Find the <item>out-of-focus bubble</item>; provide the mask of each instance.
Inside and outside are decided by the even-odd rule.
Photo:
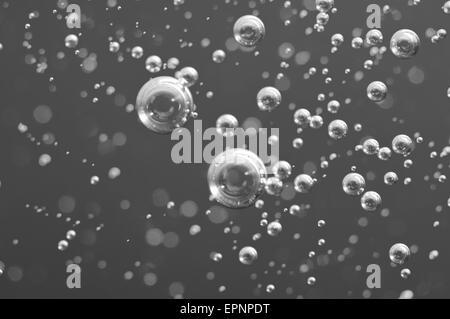
[[[404,291],[400,294],[399,299],[413,299],[414,297],[414,292],[410,290],[406,290]]]
[[[420,48],[421,41],[418,35],[414,31],[407,29],[403,29],[398,31],[393,35],[390,43],[390,47],[391,51],[396,57],[405,59],[410,58],[417,54]]]
[[[235,40],[241,45],[245,47],[253,47],[257,45],[265,36],[266,31],[264,24],[258,17],[251,15],[247,15],[238,19],[235,24],[233,29],[234,33]]]
[[[198,212],[199,208],[197,204],[195,202],[191,201],[185,201],[187,202],[182,203],[180,207],[180,211],[181,215],[188,218],[192,218],[196,216]]]
[[[68,214],[73,213],[76,207],[76,202],[74,197],[66,195],[60,198],[58,202],[58,207],[61,212],[65,214]]]
[[[163,232],[159,229],[155,229],[157,228],[153,229],[149,229],[146,234],[146,242],[151,246],[157,247],[158,246],[162,244],[164,240],[164,236]]]
[[[182,126],[187,122],[189,114],[194,110],[194,103],[193,98],[188,88],[180,84],[178,80],[174,78],[165,76],[152,79],[143,86],[140,91],[137,98],[136,107],[141,122],[148,128],[157,133],[167,134]]]
[[[37,107],[36,108],[33,113],[34,118],[38,124],[46,124],[50,122],[53,116],[53,113],[50,107],[46,105],[41,105]]]
[[[243,149],[230,149],[217,156],[211,164],[208,174],[208,180],[212,197],[225,206],[232,208],[241,208],[251,206],[264,189],[267,172],[263,162],[258,156],[251,152]]]

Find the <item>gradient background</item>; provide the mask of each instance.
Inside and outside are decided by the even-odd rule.
[[[339,12],[332,16],[325,32],[306,36],[304,30],[313,25],[316,13],[312,12],[305,18],[293,17],[291,25],[285,28],[282,18],[291,16],[290,10],[311,8],[311,1],[292,1],[292,9],[284,9],[281,1],[254,4],[267,28],[267,36],[258,48],[260,56],[240,51],[228,52],[224,64],[214,64],[210,55],[217,49],[226,49],[234,21],[242,15],[252,13],[248,1],[188,0],[176,11],[171,1],[118,1],[123,9],[106,11],[106,1],[77,1],[86,17],[79,46],[97,55],[98,69],[87,75],[80,68],[81,59],[63,45],[65,36],[71,33],[52,11],[57,8],[55,0],[0,0],[0,41],[4,48],[0,52],[0,263],[5,265],[0,281],[0,298],[104,298],[170,298],[179,293],[187,298],[363,298],[367,265],[375,263],[382,267],[382,289],[372,291],[371,298],[396,298],[408,288],[421,298],[450,298],[449,275],[449,185],[437,183],[433,176],[441,162],[443,174],[448,174],[449,159],[429,159],[430,151],[439,151],[450,142],[450,101],[446,93],[450,83],[450,46],[448,39],[434,45],[424,35],[428,28],[449,28],[450,17],[441,11],[442,1],[423,1],[416,7],[407,6],[408,1],[383,1],[335,0]],[[226,217],[225,223],[215,223],[204,212],[216,205],[208,200],[207,165],[174,165],[169,157],[173,144],[169,137],[153,134],[140,124],[135,113],[125,111],[126,105],[133,104],[140,88],[151,76],[144,68],[145,57],[156,54],[166,61],[171,57],[179,57],[182,66],[193,66],[199,71],[201,83],[192,89],[204,127],[214,125],[219,115],[232,113],[242,122],[249,117],[259,117],[264,127],[281,127],[281,158],[295,165],[294,176],[319,165],[321,156],[337,153],[342,157],[330,163],[326,179],[315,186],[311,194],[286,201],[264,196],[265,210],[251,208],[237,211],[214,209]],[[359,82],[353,81],[353,75],[369,57],[368,49],[354,50],[350,47],[353,28],[365,28],[367,4],[391,4],[395,12],[384,17],[382,28],[385,46],[394,32],[402,28],[414,29],[422,39],[421,52],[411,60],[400,61],[387,51],[382,61]],[[331,92],[341,101],[348,97],[353,100],[337,116],[351,126],[360,122],[364,128],[361,133],[352,132],[345,140],[337,143],[330,140],[325,129],[307,130],[302,135],[306,145],[300,150],[292,150],[292,140],[298,135],[288,105],[292,102],[313,112],[327,103],[317,101],[318,94]],[[389,145],[396,134],[413,135],[419,131],[426,140],[413,154],[414,167],[406,170],[399,156],[386,163],[360,154],[346,156],[364,137],[373,136],[383,145]],[[362,211],[358,199],[346,196],[341,189],[341,180],[355,164],[361,174],[375,176],[367,187],[382,194],[384,208],[390,208],[390,217]],[[274,113],[264,114],[257,109],[254,96],[262,86],[287,83],[274,81],[280,71],[289,79],[289,89],[283,92],[283,105]],[[263,211],[267,211],[271,222],[274,215],[293,204],[308,204],[312,207],[303,218],[283,217],[284,232],[277,238],[268,237],[259,225]],[[388,250],[396,242],[419,246],[419,250],[405,266],[412,270],[412,276],[407,281],[400,277],[400,268],[390,267]],[[393,107],[383,108],[368,101],[365,95],[367,84],[373,80],[388,81]],[[296,65],[294,58],[289,59],[290,69],[281,69],[278,48],[284,42],[291,43],[297,51],[309,51],[312,57],[307,65]],[[66,288],[65,264],[78,256],[82,261],[82,289],[72,292]],[[180,239],[175,248],[153,247],[145,241],[148,229],[158,229]],[[36,146],[16,130],[19,122],[27,124],[32,135],[38,139],[48,132],[55,134],[59,147]],[[335,81],[329,85],[324,84],[325,77],[319,74],[305,82],[303,75],[312,65],[319,69],[322,56],[330,56],[330,75]],[[241,266],[237,257],[238,249],[251,244],[259,251],[259,261],[251,267]],[[117,63],[117,55],[109,52],[108,36],[115,37],[118,29],[124,30],[125,42],[120,46],[125,62]],[[390,170],[396,171],[402,180],[409,175],[414,181],[410,186],[398,185],[388,188],[383,183],[383,175]],[[78,236],[63,253],[56,248],[76,220],[82,222],[76,229]],[[36,123],[33,113],[38,105],[49,105],[53,116],[46,125]],[[47,58],[48,68],[44,74],[36,74],[36,66],[24,63],[26,54]],[[56,219],[62,196],[71,196],[77,205],[70,214]],[[177,208],[188,199],[194,201],[200,209],[194,218],[182,217]],[[330,55],[330,36],[336,32],[342,33],[347,41],[337,54]],[[106,134],[111,138],[117,133],[126,134],[125,146],[115,147],[111,141],[99,143],[99,134]],[[308,252],[314,249],[320,257],[329,249],[333,250],[327,266],[319,266],[316,257],[308,261]],[[29,51],[23,47],[25,23],[31,23],[32,47]],[[127,50],[137,45],[144,47],[144,58],[133,60]],[[43,169],[37,160],[43,152],[52,155],[52,163]],[[117,90],[109,97],[104,88],[95,91],[94,85],[103,81]],[[107,176],[110,167],[119,167],[122,175],[111,181]],[[238,234],[223,234],[230,221],[241,228]],[[314,268],[309,274],[299,274],[299,265],[307,262]],[[158,279],[154,286],[145,285],[143,279],[148,272]],[[26,208],[26,204],[45,206],[47,215]],[[189,227],[200,224],[202,231],[198,236],[189,236]],[[219,264],[209,258],[212,251],[222,252],[223,259]],[[348,246],[350,254],[343,263],[335,259]],[[172,211],[160,206],[170,198],[177,205]],[[441,252],[437,260],[431,262],[427,256],[432,249]],[[424,83],[414,84],[409,80],[424,72]],[[94,187],[89,182],[92,175],[99,175],[102,181]],[[357,245],[349,245],[348,238],[355,234],[360,237]],[[309,275],[318,278],[313,288],[305,283]],[[253,244],[252,237],[257,231],[264,234],[262,239]],[[40,14],[39,19],[28,20],[28,15],[36,9]],[[273,294],[266,294],[265,287],[270,284],[277,286]],[[368,227],[357,226],[359,218],[368,218]],[[326,227],[318,230],[317,223],[321,218],[327,221]],[[210,47],[202,48],[199,41],[210,38]],[[139,30],[149,31],[143,37],[136,31],[136,21],[140,21]],[[316,247],[320,237],[327,240],[325,247]],[[192,42],[192,47],[180,48],[180,41]],[[130,201],[130,209],[120,208],[123,200]],[[61,61],[55,57],[59,51],[67,55]],[[205,98],[207,91],[214,91],[214,99]],[[106,269],[98,269],[100,261],[107,261]],[[124,273],[133,272],[133,279],[125,280]],[[213,281],[205,277],[210,271],[216,275]],[[266,71],[271,73],[266,81],[260,76]],[[337,117],[326,113],[326,123]],[[87,91],[88,98],[80,98],[80,91]],[[301,240],[292,240],[295,233],[301,233]],[[174,75],[169,69],[157,75]],[[81,163],[84,157],[96,167]],[[440,228],[432,228],[435,220],[440,221]],[[192,19],[186,19],[184,12],[192,12]],[[258,274],[258,280],[250,280],[250,274]],[[343,74],[346,68],[353,70],[349,76]],[[218,288],[223,285],[228,288],[222,294]],[[423,181],[426,175],[431,175],[431,181]],[[436,147],[427,147],[432,140]]]

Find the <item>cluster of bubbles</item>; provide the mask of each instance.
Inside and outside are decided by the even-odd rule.
[[[262,212],[260,223],[262,230],[252,236],[254,244],[244,245],[237,240],[233,242],[234,255],[242,265],[250,266],[261,261],[262,251],[258,252],[256,242],[266,235],[273,241],[288,229],[286,218],[302,218],[310,212],[312,206],[305,202],[314,188],[327,178],[329,165],[345,155],[334,153],[322,157],[320,164],[306,163],[301,174],[299,164],[279,160],[269,169],[259,156],[244,149],[232,148],[218,154],[209,168],[207,179],[212,199],[223,206],[214,206],[205,213],[213,224],[225,224],[224,233],[238,235],[242,228],[229,218],[229,209],[242,209],[253,206]],[[107,95],[123,101],[127,112],[137,111],[140,121],[150,130],[159,134],[168,134],[185,125],[191,118],[197,118],[194,87],[199,81],[199,74],[195,68],[189,67],[180,68],[181,60],[175,57],[165,60],[154,54],[148,55],[142,46],[124,48],[127,42],[120,29],[115,36],[109,38],[109,51],[122,63],[127,56],[134,62],[142,62],[143,72],[153,77],[139,90],[135,105],[126,104],[126,98],[105,82],[94,85],[94,92],[106,88]],[[285,94],[291,84],[286,74],[277,73],[275,83],[252,93],[259,110],[266,113],[281,111],[285,103],[293,115],[291,121],[300,136],[307,128],[328,133],[329,145],[342,145],[355,133],[363,131],[362,125],[346,121],[343,109],[352,103],[353,99],[340,97],[334,92],[319,92],[316,103],[324,103],[324,107],[313,108],[286,103],[290,94]],[[417,33],[408,29],[401,29],[393,34],[387,47],[382,44],[389,39],[381,30],[371,29],[364,34],[362,30],[355,30],[351,39],[352,49],[368,49],[371,57],[363,63],[364,70],[371,70],[378,65],[386,52],[399,59],[411,59],[420,52],[421,40]],[[255,57],[259,55],[267,29],[256,8],[257,2],[252,2],[253,14],[240,17],[235,22],[225,49],[213,48],[208,54],[215,67],[233,60],[232,51],[253,52]],[[384,146],[376,138],[366,137],[354,149],[375,160],[390,161],[396,157],[404,158],[403,167],[410,168],[415,164],[409,157],[423,138],[417,134],[413,139],[405,133],[394,137],[390,146]],[[367,189],[375,178],[373,173],[357,173],[361,168],[352,167],[351,172],[342,179],[343,193],[358,199],[363,212],[377,212],[383,205],[382,195]],[[306,254],[307,258],[299,267],[300,273],[306,274],[306,284],[313,287],[319,279],[312,273],[316,265],[327,266],[336,252],[327,248],[328,240],[321,237],[315,240],[316,247]],[[65,35],[64,47],[81,59],[81,69],[87,74],[93,73],[98,67],[97,55],[82,47],[84,33]],[[394,88],[392,78],[365,84],[361,92],[368,100],[383,107],[390,104],[391,92]],[[194,218],[199,210],[195,203],[187,202],[178,207],[164,191],[154,193],[156,206],[166,211],[164,216],[174,216],[177,210],[184,218]],[[324,32],[332,14],[338,13],[334,0],[311,0],[303,3],[318,10],[313,26],[306,31],[307,36],[314,30]],[[297,65],[306,66],[311,60],[311,53],[306,51],[296,53],[293,43],[284,43],[278,48],[282,61],[279,66],[283,71],[292,67],[289,59],[294,58]],[[321,76],[325,85],[337,85],[339,78],[328,65],[330,57],[321,57],[322,68],[312,65],[302,76],[306,80]],[[151,246],[177,247],[179,235],[152,228],[146,234],[147,243]],[[403,266],[414,252],[413,246],[409,247],[404,244],[394,244],[385,256],[395,265]],[[233,130],[241,125],[233,114],[223,114],[215,121],[217,132],[224,137],[233,137]],[[48,68],[47,57],[42,49],[35,54],[28,54],[25,59],[27,64],[36,66],[36,71],[43,75]],[[298,194],[303,202],[272,213],[262,199],[264,195],[274,196],[277,208],[282,205],[281,199],[294,200]],[[57,246],[58,251],[67,252],[72,241],[79,236],[73,226]],[[331,35],[332,54],[346,47],[347,35],[336,33]],[[400,172],[388,171],[383,175],[383,182],[390,187],[399,182]],[[364,78],[364,73],[346,68],[341,85],[346,85],[351,74],[357,83]],[[46,124],[51,117],[47,108],[41,107],[35,112],[37,123]],[[439,29],[428,36],[434,44],[443,41],[448,33],[445,29]],[[65,214],[74,211],[73,201],[64,197],[59,208]],[[174,282],[170,287],[172,297],[183,297],[184,285]],[[42,167],[49,167],[54,159],[49,153],[39,155],[38,163]],[[150,272],[144,275],[145,285],[154,286],[158,280],[157,274]],[[335,259],[341,263],[352,255],[354,248],[345,248]],[[209,258],[216,263],[221,263],[227,256],[225,252],[212,252]],[[441,163],[433,176],[441,183],[445,183],[444,167]],[[92,187],[99,185],[103,180],[99,172],[92,173],[89,182]],[[272,284],[258,284],[258,288],[272,295],[278,287]],[[300,151],[305,145],[304,136],[293,139],[292,147]],[[202,231],[201,225],[191,224],[189,230],[190,236],[198,236]],[[27,26],[24,47],[31,49],[31,24]],[[450,155],[450,148],[429,154],[434,159]],[[23,125],[18,128],[34,143],[41,143],[28,132]],[[294,3],[284,0],[282,13],[290,12]],[[122,172],[114,167],[107,175],[115,180]],[[174,9],[180,11],[186,0],[173,0]],[[412,270],[405,268],[399,273],[402,278],[409,279]],[[428,253],[429,260],[436,260],[439,256],[437,249]],[[131,207],[131,202],[124,200],[119,204],[124,211]],[[366,227],[369,222],[365,216],[358,220],[360,227]],[[450,14],[450,0],[442,6],[443,13]],[[317,222],[317,229],[324,229],[328,223],[322,219]],[[180,39],[180,48],[192,47],[192,43]],[[359,237],[353,234],[348,241],[353,245],[358,244]],[[400,298],[410,298],[415,294],[411,291],[404,291]],[[114,1],[108,1],[108,9],[121,7]],[[158,76],[159,72],[170,70],[174,76]],[[206,49],[212,41],[205,38],[200,44]],[[134,272],[130,271],[124,275],[126,280],[132,280]],[[386,208],[379,213],[384,217],[389,216],[390,210]],[[287,266],[282,264],[276,274],[284,273]],[[50,135],[45,138],[51,144],[58,143]],[[306,10],[295,14],[302,18],[307,16]],[[98,138],[106,144],[110,140],[103,135]],[[5,265],[0,261],[0,275],[5,271]],[[207,273],[208,280],[214,280],[215,273]],[[271,77],[270,72],[263,72],[263,79]],[[386,14],[392,10],[388,5],[382,10]],[[279,143],[275,137],[270,137],[269,143]],[[212,98],[215,94],[209,90],[205,97]],[[185,12],[186,20],[193,16],[191,12]],[[154,215],[147,213],[146,220],[151,221]],[[123,144],[123,137],[119,135],[117,144]],[[91,103],[99,103],[99,98],[94,96]],[[350,149],[346,154],[350,158],[355,153]],[[136,27],[136,35],[141,32],[138,21]],[[303,236],[297,233],[292,238],[298,240]],[[275,268],[276,262],[270,262],[269,269]],[[46,210],[35,206],[36,213]],[[219,291],[224,292],[228,287],[220,286]],[[81,17],[71,15],[70,19],[77,20]],[[440,224],[437,220],[432,226],[438,228]],[[99,263],[99,269],[106,267],[104,263]],[[87,98],[87,90],[80,94]],[[409,1],[415,6],[421,2]],[[50,91],[57,89],[51,83]],[[444,207],[438,207],[435,211],[442,211]],[[251,278],[255,280],[259,277],[254,274]],[[155,33],[152,38],[160,40]],[[407,177],[404,184],[411,183]],[[450,98],[450,87],[446,93]],[[450,207],[450,197],[446,206]]]

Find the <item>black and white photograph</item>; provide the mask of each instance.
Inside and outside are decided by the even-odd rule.
[[[297,300],[289,306],[302,306],[302,300],[450,299],[450,45],[450,0],[0,0],[0,299],[145,299],[154,310],[167,304],[167,318],[284,317],[276,302]]]

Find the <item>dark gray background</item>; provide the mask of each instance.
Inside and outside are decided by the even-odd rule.
[[[295,174],[302,173],[303,164],[334,152],[344,154],[367,136],[374,137],[387,146],[396,134],[421,132],[427,142],[436,141],[436,151],[449,144],[450,101],[445,94],[449,86],[450,46],[447,39],[433,46],[424,34],[427,28],[450,27],[449,18],[440,8],[443,1],[423,1],[418,7],[407,7],[407,1],[385,1],[403,13],[399,22],[389,17],[383,21],[384,45],[396,30],[407,27],[415,30],[422,39],[421,53],[409,61],[399,61],[388,52],[380,64],[360,82],[340,86],[346,67],[359,71],[368,55],[367,50],[356,51],[350,48],[352,29],[357,27],[365,29],[366,6],[377,1],[336,0],[338,9],[324,33],[305,36],[304,29],[313,24],[315,13],[302,20],[294,18],[291,26],[285,28],[279,16],[283,1],[256,5],[267,28],[267,36],[258,48],[262,55],[256,58],[250,53],[229,52],[226,62],[219,65],[212,63],[211,54],[216,49],[225,49],[225,41],[231,37],[233,21],[242,15],[251,13],[247,1],[236,1],[236,5],[226,5],[223,1],[189,0],[178,10],[173,10],[172,1],[119,1],[123,7],[122,13],[104,11],[106,1],[78,1],[84,13],[96,23],[89,28],[83,25],[83,39],[79,46],[97,54],[100,67],[88,76],[79,70],[80,61],[64,47],[64,37],[71,32],[51,14],[57,1],[16,0],[0,10],[0,41],[4,47],[0,54],[1,129],[0,138],[0,261],[6,264],[5,274],[0,277],[0,297],[107,297],[170,298],[169,287],[173,282],[182,282],[187,298],[305,297],[320,298],[361,298],[365,287],[366,273],[354,271],[356,265],[380,264],[382,268],[382,289],[373,292],[373,298],[397,298],[404,289],[412,289],[418,297],[449,297],[449,273],[448,184],[439,185],[434,192],[423,177],[436,171],[436,165],[442,161],[448,174],[448,160],[430,160],[426,142],[418,148],[412,157],[416,165],[408,171],[402,168],[402,159],[397,157],[386,164],[359,154],[333,162],[326,180],[316,186],[311,194],[277,206],[273,198],[267,197],[265,209],[272,215],[295,203],[311,204],[312,208],[304,219],[284,219],[285,230],[277,239],[266,237],[254,244],[261,258],[253,267],[239,265],[236,251],[232,251],[233,239],[239,247],[252,244],[251,235],[264,230],[259,225],[261,212],[253,208],[230,212],[230,218],[242,228],[239,235],[224,235],[224,225],[213,225],[203,213],[210,207],[206,177],[207,165],[173,165],[169,156],[173,144],[169,137],[153,134],[140,124],[135,113],[128,114],[103,93],[98,104],[91,104],[95,83],[105,81],[126,97],[127,103],[134,103],[138,90],[150,78],[143,61],[132,60],[125,51],[125,62],[117,63],[115,55],[108,52],[108,39],[116,28],[107,26],[111,21],[125,29],[127,39],[121,50],[139,45],[145,49],[145,56],[156,54],[164,59],[179,57],[182,66],[194,66],[199,72],[204,86],[193,88],[203,125],[213,126],[218,116],[229,112],[242,121],[251,116],[261,118],[264,127],[281,127],[281,157],[296,165]],[[317,102],[317,94],[333,90],[340,100],[350,96],[354,101],[338,115],[352,125],[362,122],[364,131],[336,144],[330,142],[325,129],[303,133],[305,147],[299,152],[290,147],[296,131],[288,105],[291,101],[312,111],[326,104]],[[375,172],[376,178],[369,187],[382,195],[385,207],[392,211],[389,219],[363,212],[357,199],[348,197],[341,191],[341,180],[354,164],[362,173]],[[273,114],[261,114],[255,104],[255,95],[261,87],[274,84],[274,75],[282,71],[291,78],[292,88],[283,94],[284,104]],[[37,9],[42,17],[32,22],[33,52],[45,47],[50,67],[44,75],[36,74],[35,67],[25,66],[22,42],[28,14]],[[54,217],[58,209],[58,199],[65,194],[72,194],[78,202],[72,218],[81,220],[77,238],[63,254],[56,249],[70,226]],[[156,188],[165,188],[176,205],[190,199],[198,203],[201,212],[193,219],[163,216],[165,210],[153,206],[152,194]],[[329,66],[336,83],[325,86],[321,75],[307,82],[301,79],[310,66],[320,66],[320,57],[329,55],[331,34],[341,32],[347,40],[340,52],[332,56]],[[316,287],[306,286],[307,276],[299,274],[298,268],[321,237],[327,240],[326,248],[317,249],[318,253],[335,250],[329,267],[315,267]],[[396,241],[419,246],[419,252],[405,265],[413,271],[410,280],[400,279],[400,269],[389,266],[388,250]],[[364,89],[369,82],[389,78],[396,80],[389,90],[396,101],[391,109],[385,110],[367,100]],[[291,42],[298,50],[311,51],[312,57],[308,66],[296,66],[292,59],[290,69],[281,71],[277,48],[284,42]],[[145,241],[145,233],[151,226],[180,235],[180,244],[176,249],[152,248]],[[65,262],[75,256],[83,256],[83,289],[70,292],[65,285]],[[34,146],[16,130],[19,122],[27,123],[34,136],[38,137],[52,131],[63,146],[57,149]],[[98,153],[98,133],[111,134],[125,132],[128,144],[105,155]],[[415,181],[409,188],[399,184],[391,188],[384,187],[382,177],[387,170],[396,170],[402,178],[410,175]],[[33,120],[33,110],[40,104],[50,105],[54,115],[50,124],[40,125]],[[334,259],[346,247],[351,234],[359,234],[360,242],[353,247],[352,257],[339,264]],[[416,86],[408,81],[407,72],[415,64],[425,71],[425,83]],[[141,21],[141,28],[159,36],[154,39],[133,37],[136,20]],[[142,275],[150,270],[158,275],[158,284],[150,288],[143,284]],[[23,279],[12,283],[7,273],[10,266],[23,268]],[[280,277],[272,269],[264,276],[268,261],[288,265]],[[41,153],[51,153],[54,162],[46,168],[39,168],[37,161]],[[26,203],[47,206],[50,218],[25,208]],[[122,175],[118,180],[109,181],[105,174],[113,166],[121,167]],[[95,245],[82,240],[103,223],[106,227],[96,235]],[[213,250],[224,254],[222,263],[215,263],[208,257]],[[203,231],[196,237],[189,236],[189,226],[200,224]],[[365,215],[371,220],[367,228],[359,228],[356,221]],[[103,181],[95,188],[89,185],[91,175],[100,175]],[[56,78],[57,92],[49,93],[49,76]],[[194,42],[192,48],[180,49],[179,38]],[[440,251],[440,258],[432,263],[427,254],[435,249]],[[198,45],[203,38],[211,38],[211,47],[204,49]],[[130,200],[131,208],[124,212],[119,205],[122,199]],[[80,163],[85,156],[97,164],[94,169]],[[267,284],[275,284],[277,288],[270,296],[263,291]],[[129,270],[134,270],[135,278],[126,282],[122,275]],[[57,51],[65,51],[68,57],[60,63],[55,57]],[[154,265],[137,269],[133,265],[136,260]],[[104,271],[97,268],[98,260],[107,260],[108,266]],[[316,225],[319,219],[325,219],[328,225],[320,231]],[[87,219],[93,207],[98,207],[96,219]],[[82,100],[78,94],[87,88],[90,98]],[[214,281],[207,281],[206,273],[212,271],[217,275]],[[265,70],[271,73],[270,80],[263,81],[261,75]],[[208,89],[215,92],[212,101],[204,97]],[[191,11],[194,17],[187,21],[183,16],[185,11]],[[405,124],[393,123],[392,117],[404,118]],[[292,1],[294,8],[303,9],[302,1]],[[393,75],[393,68],[401,65],[401,75]],[[250,273],[258,273],[258,281],[249,280]],[[442,223],[437,230],[431,226],[436,219]],[[441,214],[434,212],[437,205],[445,206]],[[293,233],[302,234],[300,241],[292,240]],[[226,293],[217,292],[220,285],[227,285]],[[151,223],[144,218],[149,211],[153,216]],[[294,288],[293,296],[285,294],[288,287]],[[64,157],[64,149],[71,150],[71,157]],[[375,251],[381,255],[379,259],[372,258]],[[263,290],[254,290],[259,282]]]

